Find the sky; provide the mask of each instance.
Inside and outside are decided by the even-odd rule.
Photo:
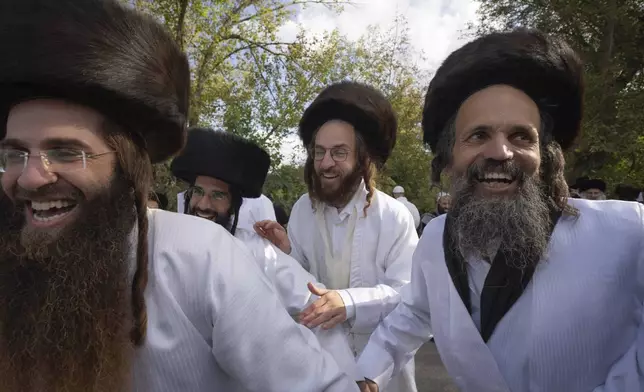
[[[376,25],[385,30],[393,25],[396,14],[405,16],[408,22],[411,43],[414,49],[423,53],[425,60],[418,64],[426,70],[433,72],[448,55],[470,39],[464,36],[468,23],[475,22],[478,5],[475,0],[352,0],[353,4],[345,5],[343,13],[337,14],[320,5],[312,5],[298,12],[295,18],[281,27],[280,34],[282,40],[292,41],[301,25],[309,35],[318,35],[336,28],[350,40],[356,41],[365,33],[368,26]],[[281,151],[287,159],[296,152],[295,146],[299,145],[299,139],[294,135],[286,140]],[[298,161],[303,158],[299,156],[294,161]]]

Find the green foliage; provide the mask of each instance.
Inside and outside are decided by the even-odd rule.
[[[292,207],[299,197],[307,192],[306,186],[303,180],[303,167],[294,165],[282,165],[270,172],[264,186],[264,193],[270,197],[274,203],[282,205],[286,209],[289,214]]]
[[[583,125],[583,134],[575,150],[567,154],[568,178],[572,180],[576,177],[586,175],[602,177],[613,187],[620,182],[644,185],[644,146],[642,142],[644,113],[641,109],[644,102],[644,88],[642,72],[644,65],[644,9],[640,0],[551,0],[547,1],[525,0],[480,0],[479,25],[472,29],[477,35],[496,29],[507,29],[519,26],[534,27],[563,38],[576,49],[586,65],[585,119]]]
[[[294,132],[304,109],[322,88],[334,82],[346,79],[361,81],[375,86],[385,93],[398,113],[400,130],[395,151],[378,179],[378,187],[389,194],[396,183],[405,187],[409,198],[422,210],[434,209],[434,199],[429,189],[428,164],[431,156],[421,143],[419,123],[422,109],[424,90],[430,77],[412,61],[416,56],[409,43],[409,31],[405,20],[399,16],[390,31],[370,28],[362,39],[352,44],[334,30],[318,37],[307,37],[301,30],[293,42],[279,42],[278,30],[299,7],[314,3],[323,4],[335,10],[341,10],[342,0],[219,0],[215,1],[193,0],[122,0],[127,3],[154,16],[163,22],[189,56],[192,75],[192,89],[189,122],[191,126],[207,126],[232,132],[255,141],[271,153],[273,165],[264,192],[289,209],[301,194],[306,193],[301,166],[282,165],[283,157],[278,153],[286,136]],[[176,206],[176,194],[186,187],[171,176],[168,163],[155,166],[155,190],[168,193],[171,205]]]

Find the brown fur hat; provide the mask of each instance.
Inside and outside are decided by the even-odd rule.
[[[446,125],[456,114],[462,103],[474,93],[492,85],[501,84],[512,86],[524,92],[534,100],[542,112],[549,113],[553,120],[552,136],[564,150],[571,146],[579,133],[582,116],[584,87],[583,78],[583,66],[576,53],[563,41],[547,36],[536,30],[518,29],[510,32],[494,33],[479,38],[465,45],[451,54],[438,69],[428,88],[425,100],[422,122],[425,142],[435,151],[442,132]]]
[[[146,148],[153,163],[163,161],[181,149],[185,141],[185,130],[188,112],[190,73],[187,59],[161,24],[151,18],[124,7],[112,0],[1,0],[0,5],[0,53],[4,54],[0,66],[0,139],[5,137],[7,115],[12,106],[22,101],[37,98],[60,98],[88,106],[103,113],[107,118],[131,132],[135,140]]]
[[[305,111],[299,125],[299,135],[305,147],[308,148],[316,131],[327,122],[333,120],[343,120],[350,124],[362,135],[369,150],[371,158],[379,165],[383,165],[391,153],[396,143],[397,123],[397,117],[391,104],[381,92],[370,86],[354,82],[344,81],[325,88]]]

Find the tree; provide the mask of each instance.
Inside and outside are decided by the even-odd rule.
[[[567,154],[569,179],[582,175],[601,176],[610,183],[627,182],[644,184],[644,146],[642,126],[644,119],[644,113],[641,109],[644,102],[644,83],[642,71],[644,67],[644,53],[641,49],[644,44],[644,6],[640,0],[598,0],[594,1],[576,0],[480,0],[479,23],[473,30],[476,35],[499,29],[509,29],[519,26],[534,27],[563,38],[575,48],[584,60],[586,72],[585,117],[582,136],[575,150]]]
[[[270,172],[264,186],[264,193],[270,197],[274,203],[281,205],[290,214],[292,207],[299,197],[307,192],[306,186],[303,180],[303,167],[295,165],[281,165]]]
[[[205,126],[228,131],[253,139],[268,150],[277,165],[280,161],[279,148],[284,136],[296,123],[296,114],[319,86],[336,77],[324,74],[331,69],[341,73],[341,68],[328,68],[328,63],[337,55],[335,51],[342,38],[336,33],[330,33],[321,41],[307,38],[300,33],[293,42],[283,42],[278,39],[279,28],[300,8],[313,4],[323,5],[335,10],[340,11],[343,0],[220,0],[216,1],[194,0],[121,0],[126,3],[161,20],[188,56],[191,68],[192,85],[189,126]],[[169,163],[163,163],[155,166],[155,189],[174,194],[180,188],[169,172]]]

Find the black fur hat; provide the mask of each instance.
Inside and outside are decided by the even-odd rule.
[[[190,184],[194,184],[197,176],[206,176],[216,178],[236,187],[244,198],[256,198],[262,195],[262,189],[270,167],[270,157],[268,153],[251,141],[230,133],[201,128],[195,128],[188,131],[188,135],[186,147],[171,163],[171,170],[174,176]]]
[[[299,135],[306,149],[310,146],[314,133],[327,122],[333,120],[342,120],[352,125],[363,137],[373,160],[379,165],[383,165],[391,153],[396,143],[397,123],[397,117],[391,104],[381,92],[370,86],[354,82],[344,81],[326,87],[305,111],[299,125]]]
[[[541,111],[548,112],[554,121],[552,135],[564,150],[570,148],[580,131],[580,125],[582,117],[584,85],[583,80],[583,66],[577,54],[563,41],[549,37],[538,31],[523,29],[518,29],[511,32],[489,34],[470,42],[454,52],[443,62],[430,83],[425,100],[422,122],[425,143],[435,152],[441,133],[450,119],[454,117],[463,102],[474,93],[492,85],[501,84],[512,86],[524,92],[534,100]]]
[[[132,132],[135,140],[146,148],[152,162],[163,161],[180,150],[185,142],[185,130],[188,112],[190,75],[187,59],[161,24],[151,18],[122,6],[113,0],[1,0],[0,5],[0,53],[4,54],[0,66],[0,139],[5,137],[7,115],[12,106],[23,101],[36,98],[59,98],[94,108],[119,125]]]
[[[619,200],[632,201],[636,201],[641,191],[642,190],[632,185],[624,184],[618,184],[615,189],[615,195]]]
[[[579,190],[580,192],[584,192],[590,189],[597,189],[601,191],[601,192],[605,192],[606,190],[606,184],[603,180],[599,179],[589,179],[582,181],[579,185]]]

